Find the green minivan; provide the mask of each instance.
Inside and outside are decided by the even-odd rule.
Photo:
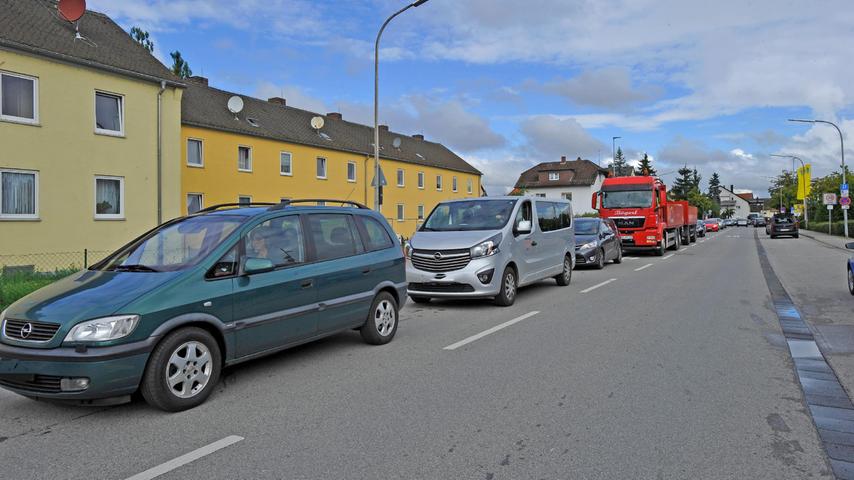
[[[310,199],[285,201],[278,204],[218,205],[166,223],[142,235],[97,264],[24,297],[0,314],[0,386],[27,397],[74,401],[86,404],[110,404],[130,401],[130,395],[139,390],[148,403],[166,411],[180,411],[199,405],[208,398],[218,381],[222,368],[349,329],[357,329],[369,344],[387,344],[396,334],[400,306],[406,297],[405,260],[397,238],[382,215],[354,202]]]

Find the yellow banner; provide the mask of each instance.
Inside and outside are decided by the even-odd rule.
[[[810,195],[811,189],[811,164],[805,164],[805,166],[797,169],[798,178],[798,182],[797,199],[802,200]]]

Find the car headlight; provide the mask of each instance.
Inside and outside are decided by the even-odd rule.
[[[580,247],[580,251],[581,250],[595,249],[597,245],[596,246],[596,242],[589,242],[585,244],[584,244]]]
[[[413,251],[414,250],[410,243],[408,241],[404,243],[403,251],[404,249],[404,256],[408,259],[410,259]]]
[[[503,236],[499,233],[491,238],[471,248],[471,257],[474,258],[489,256],[493,255],[498,252],[498,248]]]
[[[83,322],[74,326],[65,338],[65,342],[96,342],[113,340],[125,337],[131,334],[140,320],[138,315],[120,315],[96,319]]]

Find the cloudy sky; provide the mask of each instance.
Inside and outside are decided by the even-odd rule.
[[[673,181],[672,172],[684,164],[698,168],[705,181],[716,170],[725,184],[767,195],[768,176],[792,167],[788,161],[768,156],[772,153],[795,154],[812,163],[815,177],[839,167],[839,138],[832,126],[789,123],[786,118],[819,118],[838,122],[854,147],[854,62],[854,4],[849,0],[721,0],[713,2],[670,0],[433,0],[396,18],[384,34],[381,52],[381,122],[402,133],[423,133],[428,139],[444,143],[483,171],[490,195],[507,192],[523,169],[542,161],[581,157],[607,164],[611,161],[611,138],[615,135],[630,161],[647,152],[666,181]],[[372,124],[373,40],[384,18],[407,3],[396,0],[311,1],[307,0],[89,0],[89,7],[109,14],[124,27],[139,26],[151,32],[158,57],[168,61],[170,50],[180,50],[196,74],[208,77],[212,86],[262,98],[284,96],[290,105],[322,113],[337,111],[352,120]]]

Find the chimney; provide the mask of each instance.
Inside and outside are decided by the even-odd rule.
[[[578,162],[582,161],[582,159],[579,155],[579,157],[577,157],[577,161],[580,161]]]
[[[734,193],[734,185],[731,184],[730,187],[730,192]]]
[[[277,97],[272,97],[267,100],[270,103],[276,104],[282,106],[287,106],[285,98]]]
[[[424,135],[420,134],[415,134],[411,136],[414,137],[412,138],[419,140],[424,140]]]
[[[208,86],[209,84],[208,78],[201,76],[192,76],[187,79],[193,82],[201,85]]]
[[[378,127],[379,131],[384,132],[388,132],[389,130],[389,129],[388,125],[378,125]]]
[[[331,112],[326,115],[329,118],[333,118],[338,120],[342,120],[343,118],[341,113],[337,112]]]
[[[561,156],[561,160],[560,161],[561,163],[565,163],[567,160],[566,161],[566,156]]]

